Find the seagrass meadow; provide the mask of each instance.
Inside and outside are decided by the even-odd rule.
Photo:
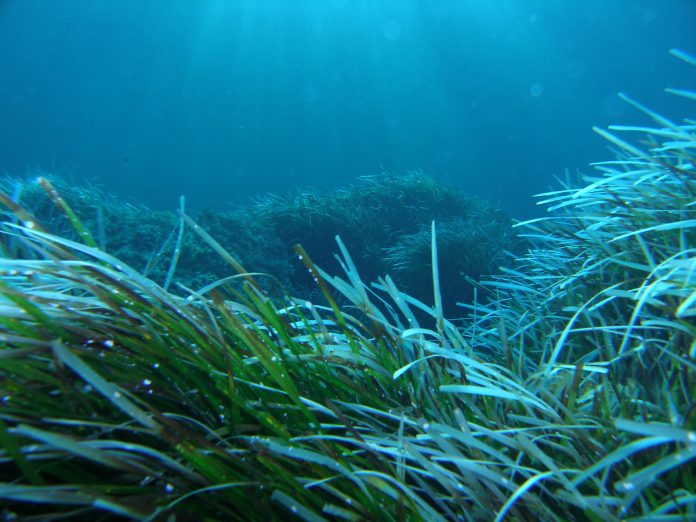
[[[457,301],[471,301],[473,294],[472,287],[462,275],[474,279],[494,273],[509,253],[520,253],[523,241],[516,238],[510,217],[484,199],[469,196],[418,171],[401,174],[387,173],[361,178],[343,189],[331,191],[305,190],[265,196],[226,211],[207,209],[195,216],[196,222],[249,271],[271,274],[274,278],[258,281],[268,293],[282,287],[282,292],[311,301],[321,293],[312,278],[298,261],[292,247],[298,243],[312,253],[314,262],[328,272],[337,273],[341,268],[334,255],[334,237],[338,234],[351,253],[364,280],[373,281],[388,272],[402,291],[422,301],[432,300],[430,277],[423,277],[423,267],[430,264],[431,221],[437,221],[441,276],[449,282],[442,292],[444,311],[457,314]],[[97,246],[172,292],[187,295],[185,288],[203,288],[230,275],[230,265],[221,257],[213,253],[204,238],[181,228],[181,219],[173,212],[153,211],[140,204],[125,203],[91,185],[67,182],[59,177],[39,171],[23,178],[0,177],[0,189],[27,208],[44,227],[67,239],[80,240],[79,234],[36,178],[44,177],[70,206],[78,220],[92,232]]]
[[[457,229],[432,222],[426,236],[431,299],[410,297],[388,275],[371,282],[362,277],[343,240],[335,239],[341,273],[327,272],[302,245],[295,248],[297,262],[316,285],[315,299],[297,299],[289,292],[266,292],[268,275],[246,271],[243,264],[182,208],[177,229],[196,236],[229,267],[229,276],[200,288],[168,288],[171,278],[157,282],[114,256],[47,179],[39,183],[70,230],[58,235],[44,227],[31,207],[5,192],[0,265],[0,495],[3,520],[346,520],[403,521],[496,520],[685,521],[696,520],[696,270],[696,120],[672,121],[623,96],[650,124],[596,129],[614,149],[615,158],[595,165],[596,173],[539,196],[549,215],[516,226],[527,247],[496,275],[475,282],[476,298],[461,304],[462,322],[452,322],[453,310],[443,311],[442,289],[449,288],[438,239]],[[696,92],[669,88],[692,111]],[[696,67],[696,60],[679,50],[672,54]],[[396,243],[385,254],[404,259]],[[175,272],[179,249],[175,248],[168,267]]]

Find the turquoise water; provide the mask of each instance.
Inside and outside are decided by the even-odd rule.
[[[667,56],[670,48],[696,49],[696,2],[683,0],[565,1],[514,0],[502,1],[252,0],[228,1],[4,0],[0,8],[0,172],[16,175],[39,169],[96,182],[109,191],[161,209],[175,209],[180,194],[187,195],[189,209],[223,208],[257,194],[307,186],[332,188],[345,185],[358,176],[419,169],[466,191],[498,201],[516,218],[536,213],[530,195],[545,190],[564,169],[588,171],[586,163],[609,157],[605,143],[590,127],[644,121],[615,96],[621,90],[666,116],[672,115],[671,98],[660,94],[665,85],[689,86],[689,67]]]

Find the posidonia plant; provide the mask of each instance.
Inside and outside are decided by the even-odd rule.
[[[251,273],[183,212],[181,220],[230,265],[230,278],[175,295],[105,252],[50,183],[41,182],[56,206],[72,225],[81,242],[46,232],[30,212],[2,193],[0,201],[6,208],[0,265],[0,492],[4,518],[184,520],[568,520],[693,520],[696,515],[694,459],[696,455],[696,213],[696,121],[672,122],[625,98],[656,123],[656,127],[614,127],[600,132],[616,147],[616,159],[598,165],[599,175],[543,196],[550,216],[519,226],[535,246],[498,276],[481,283],[478,291],[490,293],[485,304],[468,305],[467,327],[456,326],[443,313],[435,222],[431,229],[432,307],[402,293],[388,276],[371,285],[362,280],[343,243],[337,240],[343,276],[326,274],[299,245],[296,254],[324,297],[322,303],[267,295],[258,282],[267,275]],[[639,132],[638,142],[619,138],[615,133]],[[672,89],[672,93],[694,102],[696,93]],[[692,58],[676,50],[672,53],[696,66]]]

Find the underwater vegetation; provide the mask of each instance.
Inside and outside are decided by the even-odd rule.
[[[630,520],[693,520],[696,516],[696,322],[696,121],[672,122],[624,96],[652,124],[597,129],[615,149],[615,159],[595,165],[598,173],[540,196],[549,216],[518,225],[530,247],[501,273],[478,283],[487,300],[466,304],[466,325],[453,324],[444,313],[441,290],[447,287],[439,241],[457,233],[457,224],[430,225],[428,251],[432,306],[403,292],[389,275],[370,283],[361,275],[343,240],[337,239],[342,275],[327,272],[301,245],[294,250],[319,292],[313,301],[266,293],[258,274],[250,272],[201,225],[183,213],[180,221],[228,264],[231,277],[185,293],[174,293],[107,252],[48,181],[41,182],[58,212],[73,229],[73,239],[46,231],[29,209],[3,193],[0,200],[6,206],[0,286],[0,496],[4,518],[182,520]],[[402,258],[397,241],[385,252],[397,269]],[[696,91],[669,90],[693,104]],[[676,50],[672,53],[696,66],[696,60]]]
[[[316,263],[328,272],[336,273],[342,270],[334,255],[334,236],[339,235],[349,249],[364,279],[370,282],[389,272],[401,289],[420,300],[432,300],[432,283],[421,275],[430,265],[430,222],[438,222],[442,274],[450,283],[442,292],[445,311],[457,314],[456,301],[473,301],[472,285],[463,276],[473,279],[496,272],[508,254],[521,250],[510,220],[500,209],[480,198],[468,196],[419,172],[399,175],[387,173],[361,178],[351,187],[331,192],[305,191],[282,195],[267,195],[248,205],[224,212],[205,210],[195,220],[248,270],[272,275],[274,280],[263,279],[258,282],[271,294],[280,288],[296,297],[311,299],[319,295],[317,286],[297,259],[293,247],[299,243],[314,256]],[[180,220],[174,213],[153,211],[137,204],[127,204],[91,186],[67,183],[60,178],[45,176],[72,208],[76,216],[93,234],[98,246],[171,291],[186,294],[181,288],[201,288],[230,275],[230,266],[192,231],[184,230],[179,238]],[[32,180],[8,178],[0,180],[0,188],[33,213],[51,232],[69,239],[79,239],[70,223],[39,184]],[[175,269],[170,270],[174,250],[178,251]]]

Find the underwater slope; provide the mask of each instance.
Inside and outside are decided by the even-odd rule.
[[[653,122],[647,127],[614,127],[601,132],[616,148],[616,159],[597,165],[599,175],[543,196],[550,217],[520,226],[535,246],[502,275],[482,284],[491,293],[488,303],[473,308],[468,327],[461,330],[442,315],[436,223],[431,229],[434,300],[432,308],[400,292],[389,277],[368,287],[339,240],[344,277],[324,273],[300,246],[296,251],[323,295],[322,303],[266,295],[252,274],[240,272],[241,287],[214,285],[184,297],[174,295],[100,249],[65,201],[46,187],[83,242],[48,234],[29,212],[2,194],[6,208],[0,286],[0,445],[0,495],[4,517],[261,520],[444,520],[692,520],[696,512],[693,459],[696,455],[696,295],[695,256],[696,121],[671,122],[628,99]],[[187,223],[238,272],[241,265],[190,218]],[[671,90],[693,104],[696,92]],[[417,323],[424,313],[431,318],[428,330]]]

